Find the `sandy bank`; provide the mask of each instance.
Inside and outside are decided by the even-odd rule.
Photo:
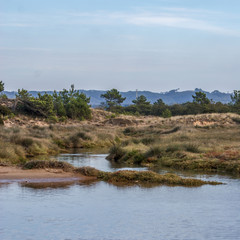
[[[0,166],[0,180],[15,180],[13,179],[19,180],[24,179],[22,180],[35,179],[39,179],[37,180],[46,179],[55,181],[64,179],[85,181],[95,179],[95,177],[92,177],[84,176],[80,174],[76,174],[72,172],[65,172],[61,169],[47,169],[49,168],[41,169],[36,169],[24,170],[20,168],[14,167],[4,167]]]

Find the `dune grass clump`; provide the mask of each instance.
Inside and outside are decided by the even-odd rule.
[[[196,144],[190,143],[189,144],[185,144],[184,147],[186,151],[193,153],[200,153],[199,145],[198,147]]]
[[[118,161],[127,153],[120,145],[114,144],[110,149],[109,154],[107,158],[108,160],[112,160],[116,162],[120,162]]]
[[[71,136],[70,136],[68,140],[71,146],[71,147],[76,148],[85,146],[84,141],[89,141],[93,139],[89,136],[89,135],[84,132],[77,132],[79,133],[75,133]]]
[[[64,162],[51,160],[47,161],[41,160],[33,160],[28,162],[22,167],[25,169],[41,169],[48,168],[61,169],[65,171],[70,171],[74,169],[74,168],[71,164]]]
[[[13,136],[12,134],[10,141],[15,144],[20,145],[26,148],[27,148],[33,145],[34,141],[34,139],[30,137],[21,136],[20,134],[14,134]]]
[[[140,150],[138,150],[134,149],[126,153],[125,154],[119,161],[122,162],[133,164],[140,164],[144,161],[145,157],[144,156]]]
[[[133,127],[128,127],[124,129],[123,134],[127,136],[132,136],[136,134],[137,132],[137,130]]]

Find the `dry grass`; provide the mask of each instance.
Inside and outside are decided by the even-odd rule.
[[[125,162],[130,164],[151,165],[159,165],[184,169],[189,169],[217,171],[239,172],[240,160],[240,133],[239,116],[235,114],[209,114],[193,116],[183,116],[166,119],[158,117],[139,117],[119,115],[118,118],[124,119],[125,118],[131,121],[131,126],[123,127],[119,125],[111,125],[108,120],[110,115],[103,111],[94,109],[93,120],[80,122],[74,121],[69,121],[66,123],[50,124],[44,123],[38,119],[31,119],[19,116],[15,118],[8,120],[5,127],[0,127],[0,162],[5,163],[21,163],[28,161],[28,157],[39,155],[47,155],[56,154],[62,151],[67,151],[71,148],[99,148],[115,146],[111,151],[109,158],[114,161]]]
[[[240,174],[240,127],[232,114],[209,114],[207,115],[182,117],[178,117],[177,127],[173,127],[176,122],[176,118],[170,119],[162,125],[158,123],[145,126],[141,126],[138,128],[126,128],[122,131],[127,140],[123,141],[121,146],[122,150],[125,154],[119,159],[111,154],[111,159],[120,162],[124,162],[130,164],[136,164],[137,162],[141,165],[146,166],[158,165],[180,169],[185,169],[211,171],[217,172],[217,171]],[[206,128],[202,125],[201,127],[196,127],[195,122],[205,124],[214,122],[214,124]],[[152,144],[144,144],[146,147],[142,147],[143,139],[151,138]],[[135,157],[140,160],[136,162]]]
[[[28,162],[22,167],[25,169],[43,169],[48,168],[61,169],[67,172],[70,171],[71,171],[75,168],[72,165],[65,162],[51,160],[49,161],[35,160],[33,160]]]
[[[196,187],[201,186],[206,184],[215,185],[222,184],[219,182],[204,181],[197,179],[186,178],[182,178],[175,174],[166,174],[162,175],[151,171],[131,171],[127,170],[114,172],[107,172],[101,171],[91,167],[84,167],[76,168],[69,164],[64,162],[54,161],[43,161],[37,160],[39,161],[30,161],[24,165],[24,169],[45,169],[50,168],[57,169],[61,169],[66,172],[73,172],[76,174],[80,174],[85,176],[94,177],[99,180],[106,181],[113,184],[128,184],[133,185],[137,184],[138,185],[147,184],[162,185],[181,186]]]

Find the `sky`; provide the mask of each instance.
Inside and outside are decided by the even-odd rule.
[[[0,78],[5,84],[5,90],[16,90],[20,88],[31,90],[60,90],[74,84],[77,89],[88,89],[105,90],[116,88],[121,91],[137,90],[147,90],[157,92],[165,92],[173,89],[188,90],[199,88],[210,91],[217,90],[225,92],[231,92],[235,89],[240,89],[239,83],[240,69],[240,0],[93,0],[0,0]]]

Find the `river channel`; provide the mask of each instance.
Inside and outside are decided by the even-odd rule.
[[[205,185],[201,187],[179,187],[159,186],[155,187],[125,186],[116,186],[103,182],[68,182],[64,181],[56,183],[43,182],[23,183],[15,181],[8,183],[0,182],[0,240],[109,240],[221,240],[240,240],[240,179],[236,177],[212,174],[213,175],[186,173],[178,173],[185,177],[189,176],[209,180],[220,181],[226,184],[217,186]],[[115,171],[121,169],[129,169],[124,166],[114,166],[105,159],[106,154],[79,153],[77,154],[63,154],[57,157],[60,161],[66,161],[76,166],[91,166],[104,171]],[[146,168],[135,168],[135,170],[146,170]]]

